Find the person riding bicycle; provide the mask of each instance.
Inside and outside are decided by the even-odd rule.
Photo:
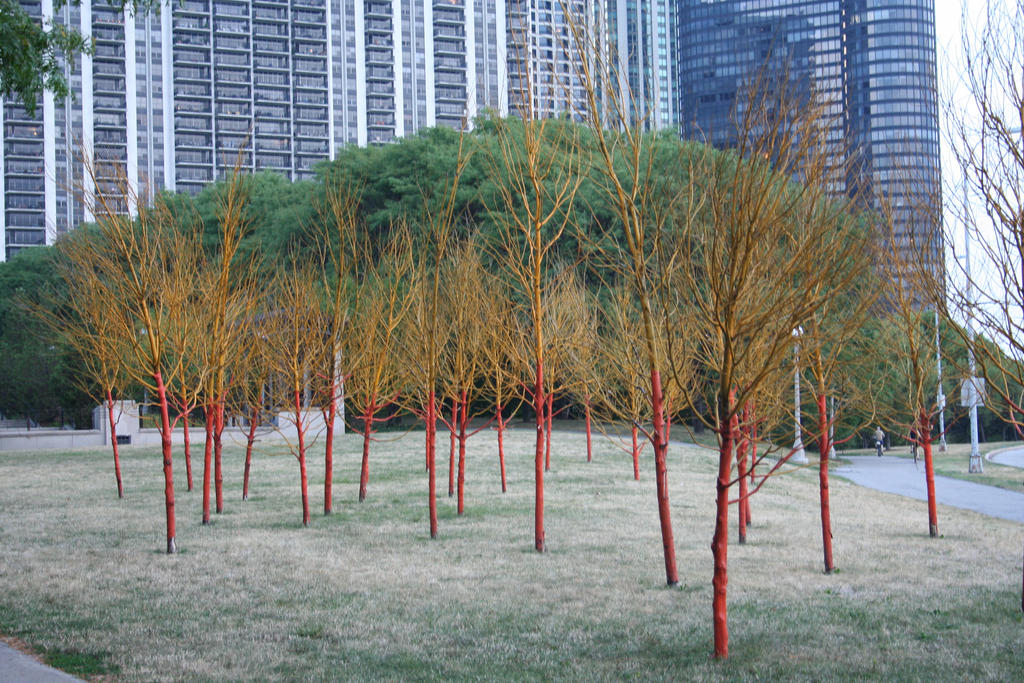
[[[874,439],[876,451],[876,455],[881,458],[882,454],[885,435],[880,426],[876,426],[876,429],[874,433]]]

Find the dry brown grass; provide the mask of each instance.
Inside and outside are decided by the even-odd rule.
[[[595,441],[595,463],[586,464],[582,433],[556,433],[547,491],[547,554],[532,551],[531,430],[512,430],[507,439],[510,492],[501,495],[494,440],[483,433],[470,441],[465,516],[457,518],[452,500],[440,497],[440,539],[429,540],[421,432],[373,448],[367,501],[356,503],[359,440],[352,434],[342,438],[336,465],[336,513],[302,529],[295,459],[268,449],[255,459],[251,500],[240,502],[241,449],[225,452],[227,511],[202,528],[200,492],[178,492],[179,555],[163,555],[162,479],[156,450],[126,449],[123,458],[126,499],[118,501],[107,451],[0,454],[0,631],[48,652],[77,653],[124,680],[688,679],[1021,679],[1024,675],[1024,636],[1019,608],[1022,526],[954,509],[942,510],[944,538],[928,539],[921,503],[870,491],[835,479],[832,489],[837,575],[822,575],[815,476],[807,471],[783,477],[755,496],[749,544],[730,547],[730,660],[710,660],[714,453],[673,445],[669,452],[669,474],[681,587],[665,588],[650,450],[645,449],[641,482],[632,482],[630,458],[609,442]],[[311,497],[322,488],[322,461],[311,457]]]

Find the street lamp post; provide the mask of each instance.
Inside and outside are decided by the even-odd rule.
[[[946,398],[943,392],[942,377],[942,365],[941,348],[939,326],[939,314],[936,307],[935,316],[935,334],[937,366],[937,387],[936,404],[939,411],[939,452],[946,452],[947,446],[945,432],[944,410]]]
[[[808,461],[802,441],[801,416],[800,376],[799,359],[799,338],[803,331],[800,326],[793,330],[794,346],[794,386],[795,408],[794,414],[795,418],[795,438],[792,455],[790,459],[792,463],[801,464],[806,464]]]
[[[974,319],[974,308],[977,304],[974,292],[974,285],[971,274],[970,247],[970,237],[967,217],[967,184],[965,178],[963,187],[964,199],[964,233],[965,243],[964,252],[967,295],[968,366],[969,376],[965,383],[962,391],[968,404],[970,412],[970,424],[971,450],[969,460],[969,473],[983,473],[983,466],[978,441],[978,424],[977,407],[982,400],[979,381],[976,375],[976,367],[975,356],[973,348],[975,343]]]
[[[834,445],[834,427],[836,407],[835,404],[835,396],[830,397],[830,412],[828,429],[829,435],[829,451],[828,456],[831,460],[836,458],[836,451]]]

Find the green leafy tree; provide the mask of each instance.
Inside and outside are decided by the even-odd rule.
[[[20,101],[30,116],[34,115],[38,100],[44,91],[52,92],[57,100],[62,101],[71,94],[64,63],[74,64],[77,55],[93,53],[93,41],[74,29],[49,19],[42,22],[30,16],[17,0],[0,0],[0,94],[6,99]],[[117,10],[135,13],[149,11],[159,7],[159,0],[109,0],[109,5]],[[66,3],[62,0],[54,3],[54,11],[61,9]],[[80,0],[72,0],[71,4],[78,5]]]
[[[70,88],[65,75],[63,62],[73,63],[78,54],[92,54],[92,43],[75,30],[49,20],[44,24],[31,17],[16,0],[0,0],[0,93],[6,99],[12,99],[22,102],[29,115],[34,115],[38,99],[44,91],[51,91],[59,101],[69,96]]]
[[[20,252],[8,262],[0,263],[0,412],[7,416],[15,415],[39,422],[59,418],[61,413],[78,427],[88,423],[92,402],[88,393],[75,382],[75,370],[79,365],[75,351],[53,336],[43,320],[31,312],[30,307],[46,303],[51,308],[58,307],[67,292],[55,275],[55,253],[49,249],[31,249]]]

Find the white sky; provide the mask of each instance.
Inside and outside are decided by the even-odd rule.
[[[966,88],[962,84],[963,63],[961,39],[965,4],[974,14],[984,11],[985,0],[945,0],[935,0],[937,63],[938,67],[940,124],[942,131],[941,161],[944,180],[945,221],[947,234],[953,237],[952,243],[947,245],[954,253],[947,253],[947,270],[952,276],[950,285],[958,286],[960,279],[954,276],[958,269],[954,257],[963,258],[964,248],[963,229],[951,207],[961,203],[960,171],[948,142],[949,127],[946,112],[949,101],[964,101],[967,96]],[[976,263],[980,250],[976,248],[971,255],[972,261]],[[998,3],[1013,2],[1013,0],[992,0]],[[974,271],[981,272],[975,266]]]
[[[963,261],[957,262],[956,258],[964,258],[964,229],[951,207],[962,202],[960,184],[961,172],[949,147],[945,105],[949,102],[965,101],[967,97],[966,89],[962,84],[963,63],[961,37],[964,6],[968,7],[970,14],[969,25],[977,25],[978,19],[984,15],[986,0],[935,0],[937,58],[940,101],[940,124],[943,130],[942,156],[941,161],[943,173],[946,233],[953,238],[947,244],[947,270],[950,288],[961,288],[965,279],[957,274],[963,267]],[[997,282],[992,268],[986,265],[980,246],[973,242],[970,251],[972,277],[991,295],[998,297],[1004,291],[1001,282]],[[1022,11],[1020,0],[991,0],[992,4]],[[979,226],[979,239],[994,238],[994,229],[990,226]],[[975,217],[984,214],[978,202],[971,201],[976,206]],[[959,111],[969,111],[969,107],[960,106]]]

